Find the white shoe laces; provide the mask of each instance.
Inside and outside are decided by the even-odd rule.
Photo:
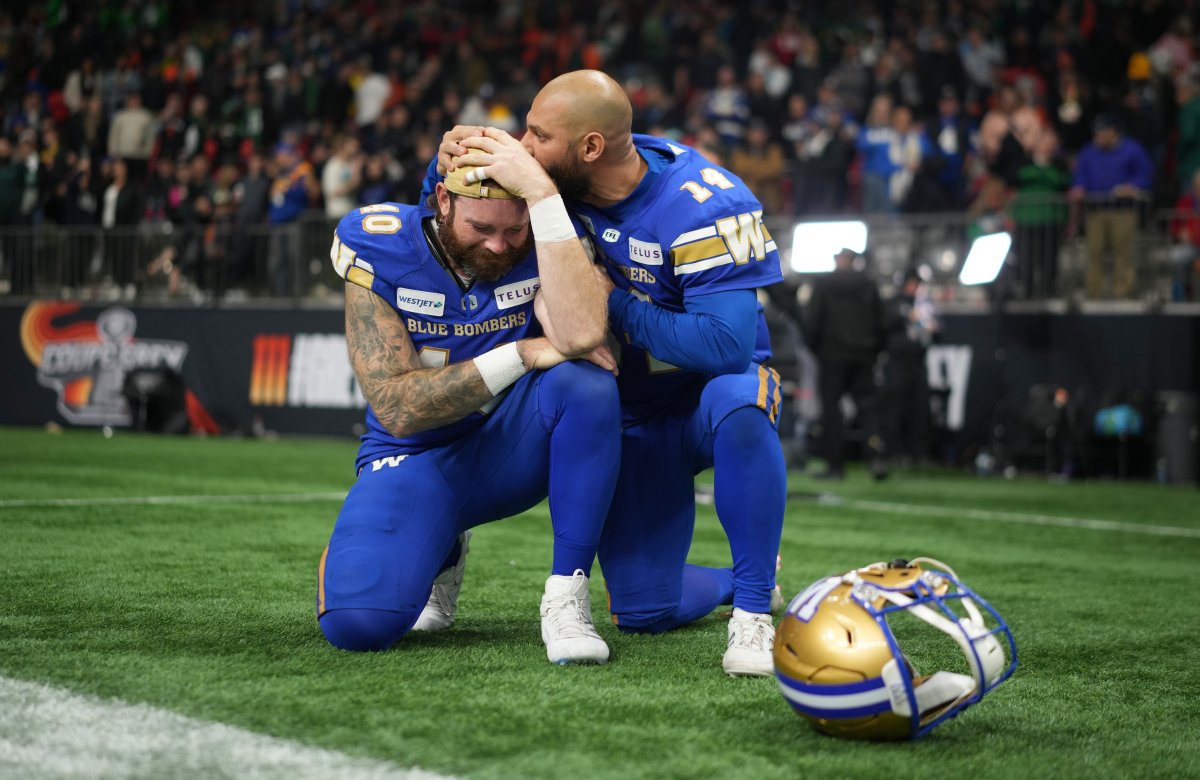
[[[559,639],[597,636],[590,614],[590,604],[586,604],[584,599],[576,595],[580,589],[580,581],[587,582],[587,577],[578,568],[572,577],[570,593],[546,597],[543,602],[543,617],[550,621],[556,635]]]
[[[728,643],[729,648],[736,647],[756,651],[769,651],[773,649],[775,630],[769,615],[759,614],[752,614],[744,617],[731,619]]]

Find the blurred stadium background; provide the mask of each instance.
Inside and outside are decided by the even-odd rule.
[[[1200,164],[1200,110],[1192,2],[988,2],[642,4],[609,0],[578,8],[547,3],[193,2],[44,3],[4,10],[0,21],[0,357],[13,371],[0,394],[0,423],[69,423],[215,432],[352,433],[362,404],[340,348],[340,285],[327,259],[332,222],[358,204],[414,199],[442,132],[455,123],[499,125],[518,133],[537,86],[564,69],[602,67],[625,84],[635,108],[635,127],[695,145],[742,176],[762,198],[790,280],[768,303],[778,366],[790,389],[790,417],[783,432],[795,465],[804,463],[819,417],[814,364],[795,325],[813,274],[839,246],[856,243],[883,294],[891,296],[905,272],[919,273],[943,327],[927,356],[935,434],[927,441],[929,461],[1001,471],[1010,466],[1067,476],[1110,475],[1194,482],[1200,310],[1193,285],[1200,234],[1193,175]],[[1131,199],[1066,197],[1072,166],[1101,115],[1146,149],[1151,184]],[[1137,215],[1131,242],[1137,281],[1132,290],[1085,294],[1086,216],[1119,207]],[[1015,239],[994,282],[964,285],[959,279],[975,238],[1002,232]],[[173,405],[150,411],[149,395],[171,397]],[[121,353],[96,347],[121,341],[137,345]],[[183,398],[189,415],[169,414]]]
[[[1178,587],[1194,584],[1200,373],[1200,44],[1195,0],[931,0],[812,2],[462,2],[70,2],[56,0],[0,9],[0,437],[0,512],[9,546],[10,608],[0,611],[0,674],[159,707],[396,764],[343,770],[377,777],[414,764],[469,776],[865,776],[881,763],[924,759],[981,776],[1086,775],[1120,766],[1134,776],[1187,777],[1200,761],[1191,707],[1196,651],[1178,617]],[[618,658],[639,659],[635,668],[548,680],[520,593],[536,594],[545,538],[543,512],[485,530],[466,596],[465,640],[421,642],[412,655],[346,660],[321,645],[308,605],[311,569],[345,489],[364,404],[345,356],[339,281],[327,261],[333,222],[358,204],[415,200],[441,133],[455,123],[496,125],[517,133],[540,83],[578,67],[602,68],[625,85],[635,108],[635,128],[692,144],[745,179],[761,198],[788,280],[764,301],[789,402],[781,429],[795,492],[785,531],[783,585],[793,592],[830,571],[910,553],[945,558],[1013,622],[1029,664],[990,702],[949,727],[973,747],[850,751],[808,735],[772,689],[704,679],[695,645],[720,640],[716,620],[656,645],[608,633]],[[860,238],[866,272],[889,298],[906,272],[919,274],[942,327],[926,355],[932,429],[916,466],[877,486],[857,471],[829,494],[801,473],[817,442],[816,366],[798,327],[812,279],[835,250]],[[254,776],[251,770],[192,763],[56,764],[16,705],[0,705],[0,776]],[[1074,167],[1099,117],[1145,148],[1151,185],[1128,200],[1067,195]],[[1132,213],[1133,290],[1087,294],[1087,216],[1118,209]],[[992,282],[965,285],[960,274],[975,240],[999,232],[1014,240]],[[727,560],[715,520],[705,513],[693,555]],[[565,740],[527,713],[562,723],[595,722]],[[206,506],[178,496],[242,496]],[[623,673],[608,693],[598,674]],[[1120,703],[1130,706],[1115,722],[1102,716]],[[8,687],[14,703],[36,695]]]

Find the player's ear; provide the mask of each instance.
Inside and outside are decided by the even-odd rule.
[[[443,220],[448,216],[450,209],[450,200],[451,194],[442,182],[437,182],[435,190],[435,194],[437,201],[439,215]]]
[[[601,133],[593,131],[584,135],[580,143],[580,151],[583,161],[589,163],[594,162],[599,159],[602,155],[606,146],[604,137]]]

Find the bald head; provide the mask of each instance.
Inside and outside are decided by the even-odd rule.
[[[604,137],[606,151],[624,155],[631,145],[632,109],[629,99],[619,84],[605,73],[593,70],[580,70],[563,74],[550,81],[539,93],[534,102],[532,113],[556,117],[561,126],[575,138],[594,132]]]
[[[604,73],[592,70],[580,70],[564,74],[550,81],[535,98],[527,116],[527,131],[521,142],[552,178],[564,198],[584,201],[603,208],[618,202],[634,190],[648,166],[634,147],[632,133],[632,108],[628,98],[619,84]]]

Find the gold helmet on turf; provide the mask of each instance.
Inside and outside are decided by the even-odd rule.
[[[444,185],[450,192],[467,197],[476,198],[513,200],[518,198],[491,179],[485,179],[481,181],[468,181],[467,173],[478,170],[480,166],[460,166],[447,173]]]
[[[979,700],[1012,674],[1016,666],[1016,644],[1006,623],[989,604],[963,584],[947,565],[927,558],[874,564],[814,583],[793,599],[777,629],[774,650],[776,677],[781,691],[792,707],[818,730],[826,734],[853,739],[917,739]],[[945,670],[922,676],[902,651],[889,620],[907,614],[951,637],[965,656],[969,674]]]

